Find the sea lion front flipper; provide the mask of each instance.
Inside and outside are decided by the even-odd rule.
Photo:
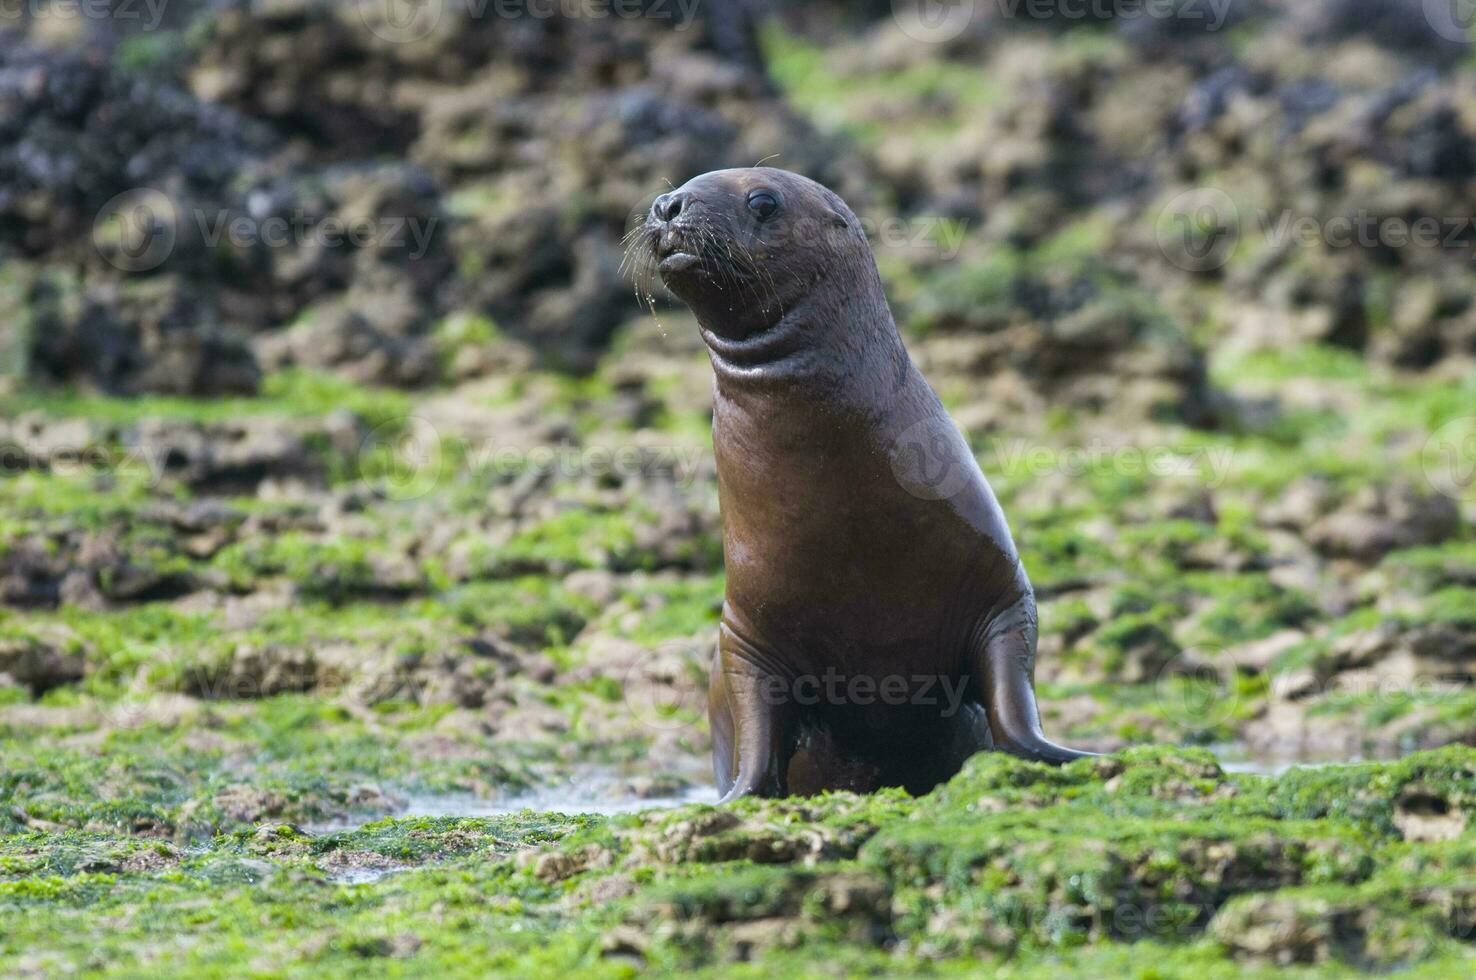
[[[774,797],[785,795],[783,775],[789,762],[783,750],[792,712],[785,685],[747,659],[721,647],[714,660],[709,689],[709,712],[714,741],[714,765],[722,803],[747,795]]]
[[[1028,608],[1021,608],[1022,615],[1005,629],[990,632],[985,638],[975,666],[976,679],[982,684],[982,700],[996,748],[1022,758],[1058,765],[1096,754],[1060,746],[1047,739],[1042,731],[1034,687],[1036,632],[1033,600],[1027,598]]]

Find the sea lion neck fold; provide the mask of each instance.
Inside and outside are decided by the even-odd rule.
[[[879,317],[876,307],[881,298],[879,285],[875,296],[844,290],[832,291],[828,282],[822,282],[769,325],[736,339],[718,332],[699,315],[699,328],[708,351],[718,389],[726,394],[804,381],[812,393],[880,384],[895,377],[911,363],[889,315]],[[834,357],[832,350],[850,351],[846,357]]]

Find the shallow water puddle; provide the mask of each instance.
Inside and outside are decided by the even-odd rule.
[[[719,797],[714,786],[690,786],[669,794],[646,796],[616,796],[594,795],[578,791],[580,787],[552,786],[501,800],[490,800],[467,796],[411,796],[402,816],[473,817],[499,816],[529,810],[569,814],[592,813],[606,816],[652,809],[665,809],[691,803],[715,803]]]
[[[1211,745],[1209,748],[1226,774],[1246,774],[1276,777],[1294,768],[1314,768],[1354,764],[1370,760],[1360,756],[1298,754],[1270,756],[1247,752],[1243,746],[1236,744]]]
[[[546,813],[615,815],[657,809],[665,809],[692,803],[715,803],[719,795],[712,785],[685,785],[660,793],[634,791],[629,781],[610,771],[592,771],[577,774],[530,791],[493,799],[480,798],[469,794],[414,794],[407,796],[404,806],[389,814],[368,815],[313,825],[305,828],[309,833],[320,834],[354,830],[368,823],[390,816],[399,819],[422,817],[478,818],[503,816],[529,810]],[[372,884],[394,873],[411,869],[413,865],[343,867],[326,875],[328,881],[348,885]]]
[[[539,812],[570,814],[592,813],[607,816],[653,809],[665,809],[692,803],[714,803],[719,798],[715,786],[708,784],[685,784],[663,791],[636,791],[628,778],[608,770],[593,770],[574,774],[524,792],[491,798],[459,793],[437,794],[406,794],[404,805],[391,812],[363,814],[307,825],[303,830],[315,834],[355,830],[371,822],[389,817],[397,819],[420,817],[495,817],[531,810]]]
[[[326,880],[335,884],[356,885],[371,884],[387,876],[400,871],[409,870],[410,866],[403,867],[365,868],[347,868],[328,874]]]

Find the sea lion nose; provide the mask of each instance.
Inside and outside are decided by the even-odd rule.
[[[677,217],[686,203],[687,195],[679,190],[660,195],[653,204],[652,213],[658,221],[669,223]]]

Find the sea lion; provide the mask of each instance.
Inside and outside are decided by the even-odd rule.
[[[954,774],[970,754],[988,747],[1057,765],[1088,754],[1051,743],[1042,733],[1033,687],[1037,623],[1034,596],[997,499],[958,429],[908,355],[889,309],[871,249],[856,215],[833,191],[801,175],[770,167],[708,172],[656,198],[634,236],[634,250],[694,313],[714,371],[714,436],[727,584],[708,694],[716,778],[724,802],[749,794],[769,796],[896,785],[921,793]]]

